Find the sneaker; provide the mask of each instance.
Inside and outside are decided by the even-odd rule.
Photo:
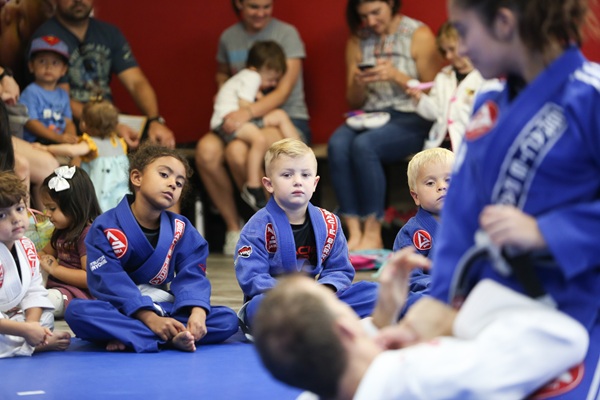
[[[244,201],[251,207],[256,211],[266,206],[267,202],[267,199],[262,188],[251,188],[245,185],[244,185],[241,192],[241,196]]]
[[[229,231],[227,232],[226,233],[225,240],[223,248],[223,253],[224,255],[233,256],[235,252],[236,247],[240,237],[240,231]]]

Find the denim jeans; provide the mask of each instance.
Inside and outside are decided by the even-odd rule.
[[[328,146],[328,158],[333,186],[340,206],[339,211],[340,215],[365,217],[374,215],[379,219],[383,218],[385,205],[386,183],[386,178],[383,164],[401,161],[409,155],[420,151],[432,123],[422,118],[415,113],[408,113],[391,110],[383,110],[391,114],[390,122],[379,128],[362,131],[356,131],[344,124],[337,129],[330,138]]]
[[[308,119],[290,118],[293,124],[299,132],[304,142],[309,145],[311,144],[312,135]]]

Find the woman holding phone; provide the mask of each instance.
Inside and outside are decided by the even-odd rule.
[[[424,140],[432,124],[416,114],[414,105],[406,92],[408,80],[415,79],[425,82],[432,81],[444,63],[437,49],[435,37],[430,28],[421,22],[399,13],[402,0],[347,0],[346,19],[351,32],[346,48],[347,80],[347,100],[351,109],[359,109],[370,112],[384,111],[390,114],[390,121],[378,128],[358,131],[346,125],[340,126],[329,139],[328,154],[334,189],[340,205],[339,211],[349,235],[348,244],[350,251],[382,248],[381,223],[384,214],[386,183],[383,163],[397,162],[422,149]]]

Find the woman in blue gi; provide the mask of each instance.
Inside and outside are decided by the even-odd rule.
[[[599,395],[600,373],[600,259],[597,254],[600,243],[600,121],[600,66],[586,60],[579,49],[582,36],[581,28],[588,17],[588,2],[584,0],[449,0],[449,16],[461,37],[460,52],[469,57],[485,79],[505,77],[504,85],[497,91],[484,92],[477,98],[472,119],[467,128],[464,145],[459,150],[451,185],[444,207],[444,217],[433,256],[431,295],[458,306],[474,284],[484,278],[490,278],[549,303],[581,322],[590,334],[590,347],[584,363],[541,390],[538,396],[545,398],[597,399]],[[387,333],[388,345],[392,346],[426,338],[435,333],[422,317],[428,315],[416,305],[406,315],[411,327],[405,323]]]
[[[238,320],[234,311],[226,307],[210,307],[211,286],[206,275],[206,261],[208,254],[208,244],[186,218],[166,210],[178,202],[191,171],[184,157],[174,150],[151,145],[143,145],[130,158],[130,188],[133,194],[124,198],[117,207],[106,212],[95,220],[86,238],[87,256],[87,279],[89,291],[99,300],[73,300],[65,312],[65,319],[77,336],[86,340],[105,343],[108,351],[131,349],[137,352],[155,352],[166,346],[185,351],[196,351],[196,344],[222,342],[238,331]]]

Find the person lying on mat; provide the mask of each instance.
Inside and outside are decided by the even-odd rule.
[[[481,281],[458,312],[443,303],[433,299],[420,300],[430,302],[433,312],[428,319],[439,326],[444,336],[399,350],[385,350],[373,336],[375,329],[359,319],[355,312],[324,287],[305,277],[295,276],[283,279],[265,296],[256,315],[253,333],[256,347],[265,366],[276,379],[328,399],[498,399],[512,399],[523,398],[584,358],[588,345],[588,334],[581,324],[563,313],[490,280]],[[409,247],[393,255],[382,273],[379,300],[373,316],[373,323],[382,318],[390,324],[407,295],[410,266],[426,264],[426,259]]]
[[[208,254],[208,244],[186,218],[166,210],[178,202],[191,171],[186,159],[175,150],[145,143],[130,158],[130,189],[134,194],[125,196],[118,206],[104,213],[95,220],[85,240],[87,251],[87,281],[89,290],[98,300],[74,299],[66,310],[65,319],[78,338],[106,344],[109,351],[132,349],[137,352],[155,352],[167,346],[191,352],[196,350],[196,345],[222,342],[238,331],[238,320],[234,311],[226,307],[210,305],[211,286],[206,274],[206,262]]]

